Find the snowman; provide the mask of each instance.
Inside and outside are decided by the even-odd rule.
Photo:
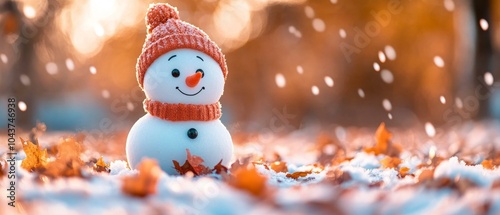
[[[180,20],[177,9],[165,3],[151,4],[146,16],[146,21],[148,34],[136,67],[138,83],[147,95],[144,104],[144,108],[147,113],[134,124],[127,137],[126,150],[128,163],[134,169],[142,159],[147,157],[156,159],[163,170],[169,174],[177,174],[172,161],[178,161],[181,165],[187,160],[187,149],[193,155],[200,156],[204,161],[203,165],[211,168],[221,161],[223,165],[228,166],[233,154],[233,146],[230,134],[219,119],[222,115],[219,100],[223,93],[225,81],[228,72],[224,56],[219,48],[208,36],[205,32],[190,24]]]

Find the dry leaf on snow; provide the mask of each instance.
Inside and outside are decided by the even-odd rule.
[[[380,162],[383,168],[389,168],[387,169],[393,168],[393,169],[397,168],[402,161],[400,158],[396,157],[385,156]]]
[[[393,157],[398,157],[402,150],[402,146],[391,142],[392,134],[386,129],[385,124],[386,123],[381,123],[376,132],[375,135],[376,142],[375,146],[366,148],[363,150],[368,153],[374,153],[375,155],[384,154]]]
[[[20,138],[23,146],[23,149],[26,155],[26,158],[22,161],[21,166],[23,168],[29,171],[33,171],[39,168],[44,168],[47,164],[47,151],[46,149],[42,150],[41,149],[39,145],[35,145],[30,141],[25,141],[24,139]]]
[[[93,169],[97,172],[108,172],[108,173],[110,172],[109,165],[110,164],[105,163],[102,156],[97,160],[97,161],[94,166]]]
[[[47,164],[46,168],[40,173],[52,177],[57,177],[62,176],[67,177],[78,176],[82,176],[81,168],[84,164],[79,155],[84,151],[82,145],[78,142],[76,138],[71,137],[69,138],[65,138],[62,142],[57,145],[57,155],[55,160]]]
[[[484,159],[481,163],[482,166],[487,169],[493,170],[495,167],[494,162],[493,164],[493,160],[489,159],[485,160]]]
[[[227,174],[228,172],[228,168],[223,165],[222,164],[222,160],[212,169],[215,170],[216,175],[217,174]]]
[[[233,176],[229,182],[229,184],[236,188],[246,191],[256,196],[262,195],[266,189],[267,178],[259,173],[256,168],[252,167],[248,168],[241,168],[234,172]]]
[[[202,175],[209,174],[213,171],[211,169],[203,165],[204,160],[200,157],[195,155],[192,155],[189,150],[190,149],[186,149],[187,156],[187,160],[185,162],[181,167],[179,163],[179,162],[175,160],[172,161],[177,172],[182,175],[186,174],[188,172],[193,172],[196,176]]]
[[[140,172],[136,175],[123,177],[122,191],[127,194],[134,196],[140,197],[144,197],[148,195],[156,193],[156,189],[157,185],[161,172],[161,170],[156,160],[152,159],[143,159],[138,165],[137,170]]]

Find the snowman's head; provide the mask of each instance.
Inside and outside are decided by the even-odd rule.
[[[144,90],[148,99],[165,103],[200,104],[211,104],[215,103],[219,100],[223,93],[225,81],[224,75],[218,62],[208,55],[202,52],[191,49],[183,48],[170,51],[157,58],[146,71],[144,79]]]

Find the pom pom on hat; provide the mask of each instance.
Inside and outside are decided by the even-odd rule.
[[[177,8],[164,4],[150,4],[149,8],[147,12],[146,18],[147,32],[150,33],[152,32],[154,28],[163,23],[165,23],[170,19],[179,19],[179,14]]]

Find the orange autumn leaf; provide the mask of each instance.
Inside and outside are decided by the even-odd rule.
[[[385,124],[386,123],[381,123],[378,128],[375,134],[375,137],[376,141],[375,146],[366,148],[363,150],[368,153],[373,153],[376,155],[385,154],[394,157],[400,156],[399,155],[402,150],[402,146],[398,144],[395,144],[391,142],[392,134],[386,129]]]
[[[55,160],[47,164],[46,168],[40,172],[46,176],[55,177],[63,176],[65,177],[82,176],[81,169],[84,164],[80,157],[81,153],[84,151],[82,146],[76,138],[70,137],[62,140],[57,146],[57,155]]]
[[[429,181],[433,180],[434,176],[434,169],[422,169],[419,173],[417,177],[418,182],[422,182]]]
[[[397,168],[402,161],[401,159],[396,157],[391,157],[387,156],[380,160],[380,162],[383,168]]]
[[[311,171],[305,171],[301,172],[297,172],[291,173],[286,174],[286,177],[290,178],[297,179],[301,177],[305,177],[313,172]]]
[[[123,177],[122,191],[127,194],[134,196],[140,197],[144,197],[151,194],[155,194],[157,185],[161,172],[161,170],[156,160],[152,159],[143,159],[138,165],[137,170],[140,172],[136,175]]]
[[[217,174],[227,174],[228,172],[228,168],[223,165],[222,164],[222,160],[212,169],[215,170],[216,175]]]
[[[495,165],[494,165],[492,160],[490,159],[486,159],[488,160],[483,160],[481,163],[481,164],[484,168],[489,169],[491,170],[495,168]]]
[[[187,155],[187,161],[190,163],[193,168],[195,172],[194,173],[198,175],[208,174],[211,173],[211,169],[203,165],[204,160],[200,157],[195,155],[191,155],[189,149],[186,149]]]
[[[288,170],[286,162],[283,162],[278,161],[271,163],[270,166],[271,169],[278,173],[278,172],[282,172],[284,173],[288,172]]]
[[[411,168],[405,167],[401,167],[399,170],[399,175],[402,177],[406,177],[404,176],[408,175],[408,173],[410,169]]]
[[[110,165],[105,163],[102,156],[97,160],[97,161],[94,166],[93,169],[97,172],[107,172],[109,173],[110,171],[109,166]]]
[[[182,166],[175,160],[173,160],[174,167],[176,170],[180,175],[184,175],[189,172],[195,173],[195,171],[191,164],[186,160],[184,164]]]
[[[29,141],[25,141],[24,139],[20,138],[23,146],[23,149],[26,155],[26,158],[22,161],[21,166],[23,168],[29,171],[33,171],[39,168],[44,168],[47,164],[47,149],[41,150],[40,145],[36,145]]]
[[[186,149],[187,155],[187,159],[181,167],[179,163],[179,162],[175,160],[172,161],[177,172],[182,175],[186,174],[188,172],[193,172],[196,176],[202,175],[209,174],[213,171],[211,169],[203,165],[204,160],[200,157],[195,155],[192,155],[189,150],[190,149]]]
[[[267,178],[259,173],[256,168],[253,167],[249,168],[243,168],[239,169],[234,173],[234,177],[229,181],[229,184],[236,188],[246,191],[253,195],[258,196],[262,195],[266,189]]]

